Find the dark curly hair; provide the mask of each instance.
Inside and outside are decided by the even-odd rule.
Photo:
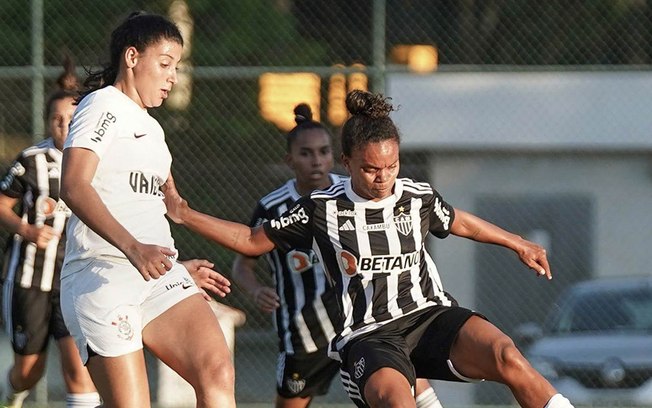
[[[380,94],[374,94],[366,91],[356,90],[349,92],[346,98],[346,105],[348,110],[351,115],[342,128],[341,141],[342,150],[343,154],[350,157],[353,150],[364,146],[368,144],[388,140],[394,140],[400,144],[400,135],[397,128],[389,116],[390,112],[395,110],[391,103],[389,102],[391,98],[387,98]]]

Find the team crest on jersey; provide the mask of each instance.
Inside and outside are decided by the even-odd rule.
[[[394,224],[399,232],[405,236],[409,236],[412,231],[413,227],[412,220],[412,216],[404,213],[404,207],[399,208],[400,213],[396,216],[393,217]]]
[[[291,377],[286,380],[286,384],[288,389],[294,394],[297,394],[301,392],[305,387],[306,383],[305,379],[302,379],[300,375],[297,373],[293,373]]]
[[[357,258],[351,253],[345,250],[340,250],[337,255],[337,260],[341,271],[342,271],[351,277],[357,273]]]
[[[286,257],[288,266],[291,271],[295,273],[302,273],[311,268],[318,262],[316,254],[311,250],[305,251],[296,249],[289,252]]]
[[[51,218],[56,214],[64,213],[66,216],[70,216],[72,212],[62,200],[56,200],[48,196],[38,196],[36,203],[36,208],[37,214],[42,214],[47,219]]]
[[[113,326],[117,326],[118,332],[118,337],[124,340],[130,341],[133,338],[134,332],[127,315],[124,316],[118,315],[118,320],[111,323]]]
[[[354,378],[359,379],[363,376],[365,368],[365,361],[364,357],[361,357],[358,361],[354,363]]]

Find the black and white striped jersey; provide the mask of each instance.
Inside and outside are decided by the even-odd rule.
[[[350,180],[332,186],[326,190],[313,192],[309,197],[301,198],[288,212],[263,224],[267,235],[279,248],[296,248],[302,245],[313,249],[325,266],[327,274],[338,291],[338,305],[343,312],[336,328],[337,335],[332,341],[328,355],[339,360],[338,352],[351,339],[401,317],[434,305],[451,305],[453,301],[443,290],[437,268],[425,248],[425,238],[429,232],[440,238],[448,236],[455,211],[430,185],[403,178],[397,179],[393,195],[377,202],[362,198],[352,190]]]
[[[52,137],[24,150],[12,165],[0,183],[0,192],[6,196],[19,199],[19,214],[25,223],[52,226],[62,237],[51,240],[46,249],[37,249],[36,244],[24,240],[17,234],[8,243],[5,256],[2,276],[4,280],[25,288],[35,287],[43,291],[59,288],[60,272],[64,256],[65,236],[65,224],[71,212],[59,196],[62,152],[55,147]]]
[[[327,282],[324,270],[313,250],[309,246],[301,245],[295,248],[278,248],[265,255],[274,279],[281,306],[275,311],[275,319],[280,351],[290,354],[312,353],[327,347],[330,341],[335,336],[334,323],[339,320],[336,293]],[[296,189],[296,180],[292,179],[279,188],[268,194],[259,201],[249,226],[257,226],[284,213],[301,197]],[[336,184],[340,182],[340,175],[330,174],[331,183]]]

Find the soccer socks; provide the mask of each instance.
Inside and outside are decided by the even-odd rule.
[[[416,396],[416,408],[443,408],[433,388],[429,388],[420,394]]]
[[[10,374],[11,368],[9,368],[3,377],[2,390],[2,395],[0,395],[0,404],[4,404],[7,408],[20,408],[23,406],[23,402],[27,397],[29,393],[29,390],[26,390],[18,392],[14,389],[10,381]]]
[[[559,394],[554,394],[550,399],[544,408],[574,408],[573,406],[567,398],[563,397],[563,395]]]
[[[66,408],[95,408],[101,406],[101,400],[99,395],[96,391],[91,393],[68,393],[66,396]]]

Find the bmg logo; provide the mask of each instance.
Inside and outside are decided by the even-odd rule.
[[[104,112],[99,119],[94,132],[96,136],[90,138],[95,142],[101,142],[111,124],[115,123],[117,119],[116,116],[109,112]]]

